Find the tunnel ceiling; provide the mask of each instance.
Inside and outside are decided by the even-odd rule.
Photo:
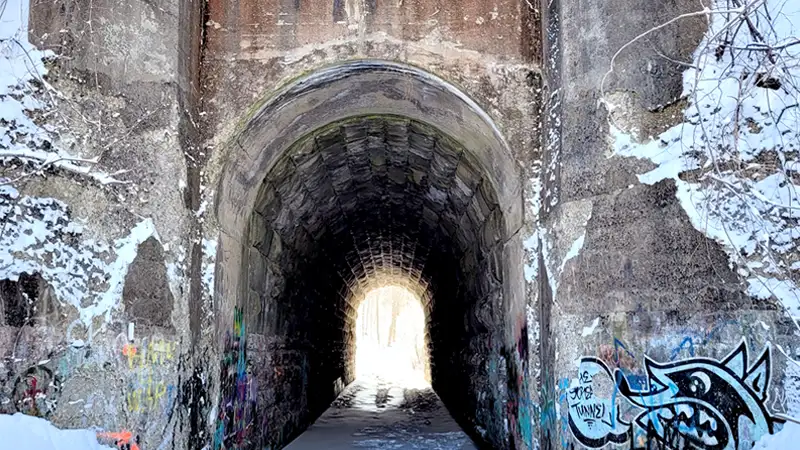
[[[354,292],[367,286],[376,274],[405,275],[424,286],[433,279],[430,258],[439,263],[445,257],[449,264],[476,264],[482,248],[489,249],[500,239],[502,215],[491,187],[483,178],[476,163],[460,144],[427,125],[400,117],[380,116],[355,118],[319,129],[296,144],[269,173],[257,201],[250,233],[253,244],[266,258],[278,248],[289,247],[294,254],[292,264],[299,262],[319,264],[332,268],[345,283],[349,292],[341,292],[344,297],[355,298]]]

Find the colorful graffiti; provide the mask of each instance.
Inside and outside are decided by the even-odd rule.
[[[86,347],[78,348],[72,347],[68,347],[63,354],[57,359],[56,372],[57,376],[66,379],[73,375],[80,367],[86,364],[90,361],[92,354],[91,350]]]
[[[155,379],[149,374],[145,375],[143,374],[129,381],[126,396],[128,407],[131,412],[143,412],[163,408],[166,410],[171,410],[175,397],[175,385],[169,384],[162,379]]]
[[[534,405],[531,399],[528,381],[529,346],[527,322],[523,320],[522,325],[518,327],[518,333],[515,352],[501,351],[506,363],[507,385],[508,398],[506,404],[506,414],[508,418],[511,448],[516,449],[534,449],[533,430],[533,417]]]
[[[254,420],[256,383],[252,373],[252,368],[246,355],[246,329],[241,309],[237,308],[234,313],[234,326],[233,333],[226,333],[225,348],[221,368],[222,400],[213,441],[213,449],[235,449],[247,447]]]
[[[103,432],[97,433],[97,440],[103,442],[111,442],[120,450],[141,450],[137,443],[138,439],[138,436],[134,437],[130,431],[124,430],[120,432]]]
[[[138,368],[143,369],[166,364],[174,359],[174,350],[177,344],[157,337],[143,338],[141,344],[127,343],[123,345],[121,352],[130,369]]]
[[[164,373],[168,364],[174,360],[175,356],[176,343],[159,337],[144,337],[139,344],[129,342],[124,344],[120,350],[123,364],[127,365],[130,372],[125,394],[129,412],[140,413],[158,410],[171,410],[177,395],[175,387]]]
[[[560,429],[560,440],[562,448],[569,448],[569,422],[567,413],[559,415]],[[561,378],[558,382],[559,404],[567,403],[567,397],[569,390],[570,380],[567,378]]]
[[[749,349],[743,340],[737,348],[721,360],[696,357],[664,363],[659,363],[645,356],[644,367],[646,375],[642,381],[633,380],[617,367],[612,373],[602,358],[582,357],[578,379],[573,379],[568,389],[569,427],[574,438],[586,447],[599,448],[609,444],[622,444],[630,441],[631,448],[652,448],[651,442],[657,442],[664,448],[684,449],[732,450],[751,447],[765,434],[774,433],[776,424],[782,422],[771,416],[766,407],[770,379],[771,359],[770,346],[766,347],[753,364],[749,365]],[[623,419],[623,407],[618,403],[618,398],[624,398],[633,412],[632,419]]]

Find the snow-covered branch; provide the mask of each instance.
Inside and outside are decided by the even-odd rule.
[[[30,175],[42,174],[49,168],[55,168],[68,172],[72,174],[84,176],[102,185],[121,184],[129,184],[129,181],[117,180],[116,176],[126,173],[124,169],[111,174],[100,171],[94,170],[94,165],[98,162],[97,158],[91,159],[76,158],[69,156],[62,156],[58,153],[32,150],[10,150],[0,149],[0,161],[7,162],[13,160],[18,160],[32,166],[32,170],[17,177],[15,181]]]
[[[46,170],[57,170],[80,176],[102,185],[128,184],[115,177],[125,172],[109,174],[97,168],[98,159],[75,157],[57,146],[59,132],[54,127],[37,122],[34,118],[49,110],[58,109],[57,100],[54,91],[44,78],[48,72],[43,60],[53,56],[50,52],[39,51],[27,41],[28,0],[4,0],[0,9],[0,164],[15,167],[19,172],[9,176],[5,183],[15,183],[33,175],[43,175]],[[14,165],[16,161],[24,164]]]

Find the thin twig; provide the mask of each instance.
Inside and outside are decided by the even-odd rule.
[[[631,45],[643,38],[678,21],[689,18],[701,16],[708,16],[712,14],[718,14],[735,13],[742,14],[743,8],[728,10],[712,10],[705,8],[704,10],[679,15],[661,24],[651,28],[633,38],[617,50],[611,59],[609,69],[604,75],[601,81],[600,88],[602,101],[606,95],[605,88],[606,79],[614,70],[615,63],[620,54]]]
[[[108,174],[101,172],[93,171],[91,166],[79,166],[72,162],[82,162],[92,164],[96,164],[97,160],[89,160],[78,158],[74,158],[67,156],[60,156],[53,153],[38,151],[17,152],[13,151],[4,152],[0,150],[0,160],[5,159],[17,159],[24,162],[37,162],[41,164],[35,168],[38,174],[50,166],[78,175],[86,176],[102,185],[130,184],[130,181],[118,180],[113,176],[125,173],[127,171],[119,171],[114,174]]]

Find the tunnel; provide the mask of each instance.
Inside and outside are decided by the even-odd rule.
[[[324,69],[293,81],[255,106],[229,145],[231,149],[218,195],[217,214],[221,230],[221,258],[217,261],[216,308],[221,356],[217,440],[227,448],[282,448],[314,422],[354,377],[354,330],[358,301],[373,287],[399,285],[416,294],[424,307],[431,384],[453,417],[475,442],[486,448],[509,448],[509,417],[516,422],[521,367],[528,355],[518,355],[519,330],[514,321],[524,294],[518,237],[522,206],[519,170],[498,130],[474,102],[446,82],[418,69],[380,61],[357,61]]]

